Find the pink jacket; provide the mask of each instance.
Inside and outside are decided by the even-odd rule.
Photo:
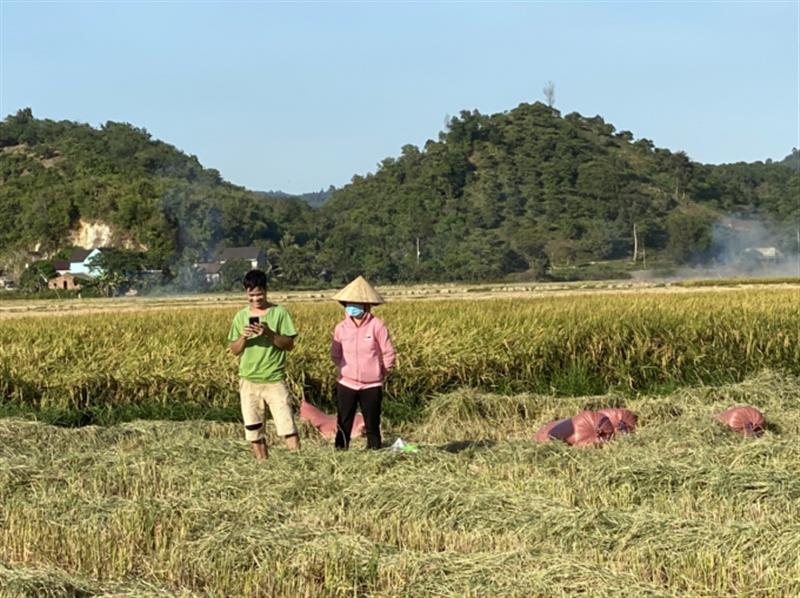
[[[382,385],[385,376],[394,366],[396,354],[387,329],[382,320],[368,313],[360,326],[356,326],[354,320],[348,316],[335,327],[331,349],[331,357],[338,370],[338,383],[356,390]]]

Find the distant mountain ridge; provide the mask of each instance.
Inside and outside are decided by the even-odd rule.
[[[307,203],[310,207],[318,208],[325,204],[336,191],[336,187],[331,185],[326,189],[321,189],[316,192],[311,192],[295,195],[278,190],[276,191],[271,191],[259,192],[268,197],[285,198],[289,198],[293,197],[301,199]]]
[[[558,110],[537,102],[492,115],[466,111],[450,121],[446,130],[422,148],[406,145],[398,157],[385,159],[375,174],[353,177],[352,183],[338,190],[321,211],[328,216],[325,246],[334,270],[352,273],[361,268],[376,277],[391,279],[401,274],[412,279],[491,279],[530,269],[535,275],[551,265],[632,257],[634,249],[673,264],[716,259],[720,250],[713,224],[727,214],[764,220],[775,244],[793,248],[796,222],[800,219],[800,176],[778,163],[744,163],[716,166],[694,163],[686,154],[656,147],[650,139],[635,139],[630,131],[618,131],[599,116],[586,117],[574,112],[563,117]]]

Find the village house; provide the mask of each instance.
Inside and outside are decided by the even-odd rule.
[[[58,259],[52,261],[52,263],[56,272],[61,275],[68,273],[70,270],[70,264],[69,260],[64,260]]]
[[[92,277],[85,274],[74,274],[68,271],[48,280],[48,288],[55,290],[76,290],[80,289],[88,282],[93,281]]]
[[[257,247],[233,247],[224,249],[219,255],[218,259],[214,262],[196,263],[194,265],[198,270],[204,274],[205,278],[208,283],[218,283],[221,279],[221,268],[226,262],[241,261],[248,262],[251,269],[264,269],[267,264],[267,260],[265,252],[261,249]]]
[[[266,255],[262,249],[255,247],[233,247],[224,249],[217,260],[217,263],[224,264],[228,261],[246,261],[250,263],[252,269],[264,269],[267,262]]]
[[[12,290],[16,288],[15,282],[1,271],[0,272],[0,289],[8,290]]]
[[[91,260],[101,253],[101,248],[93,249],[74,249],[69,258],[69,266],[68,271],[73,274],[82,274],[91,277],[95,277],[100,273],[95,270],[90,265]]]
[[[206,282],[214,284],[220,281],[221,277],[220,271],[222,266],[222,264],[218,262],[210,262],[208,263],[198,263],[194,265],[198,270],[204,274]]]
[[[745,249],[744,253],[765,261],[776,261],[783,257],[782,252],[775,247],[750,247]]]

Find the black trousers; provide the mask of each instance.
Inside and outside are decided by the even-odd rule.
[[[337,432],[335,440],[335,447],[341,449],[348,449],[350,442],[350,435],[357,407],[360,407],[365,423],[368,449],[381,449],[381,441],[380,424],[382,393],[382,386],[359,390],[354,390],[337,383]]]

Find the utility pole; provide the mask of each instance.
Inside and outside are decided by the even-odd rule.
[[[416,237],[416,262],[418,266],[420,263],[420,241],[419,237]]]
[[[646,249],[645,244],[643,239],[642,244],[642,255],[643,265],[643,269],[646,269]]]
[[[633,226],[634,249],[633,252],[633,260],[634,264],[637,260],[638,256],[638,239],[636,223],[634,223]]]

